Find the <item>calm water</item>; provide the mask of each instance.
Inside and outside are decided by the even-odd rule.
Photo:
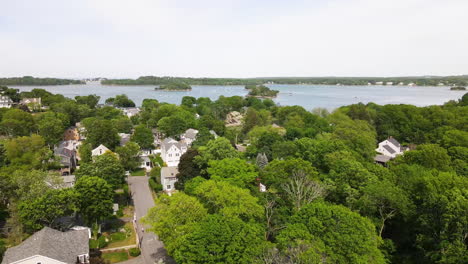
[[[467,91],[450,91],[448,87],[421,87],[399,86],[339,86],[317,85],[267,85],[271,88],[280,91],[279,96],[273,100],[281,105],[300,105],[310,110],[316,107],[323,107],[331,110],[341,106],[361,102],[365,103],[372,102],[379,104],[411,104],[419,106],[424,106],[438,104],[442,104],[447,101],[460,98]],[[82,85],[44,86],[39,87],[31,86],[10,86],[27,92],[35,88],[42,88],[54,93],[60,93],[67,97],[73,98],[78,95],[82,95],[95,94],[101,97],[101,102],[110,97],[113,97],[118,94],[127,94],[137,105],[141,105],[142,100],[146,98],[153,98],[163,102],[179,104],[183,96],[204,97],[208,97],[214,100],[221,95],[228,96],[232,96],[236,95],[245,96],[247,93],[243,86],[192,86],[192,91],[182,92],[155,91],[153,86],[116,86],[102,85],[99,83],[95,82]]]

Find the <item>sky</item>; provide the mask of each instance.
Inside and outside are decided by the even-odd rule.
[[[135,78],[139,76],[234,77],[334,76],[387,76],[454,75],[468,74],[468,0],[236,0],[47,0],[0,0],[0,77],[23,76],[73,78],[102,77],[113,78]]]

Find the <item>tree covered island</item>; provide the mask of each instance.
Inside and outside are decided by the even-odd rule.
[[[279,92],[278,90],[272,90],[269,88],[263,85],[247,85],[246,84],[245,89],[249,90],[248,96],[263,98],[272,98],[276,97]]]
[[[155,90],[174,91],[190,91],[192,90],[191,86],[186,83],[182,82],[169,82],[171,83],[164,84],[159,86],[155,88]]]
[[[35,85],[39,86],[46,85],[59,85],[80,84],[85,84],[85,82],[80,80],[67,79],[53,78],[38,78],[30,76],[24,76],[22,77],[0,78],[0,85]]]

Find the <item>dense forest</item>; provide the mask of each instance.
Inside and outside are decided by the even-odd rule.
[[[113,106],[97,107],[98,95],[78,96],[72,99],[40,89],[18,93],[17,98],[40,97],[46,109],[34,113],[22,108],[0,109],[0,225],[3,231],[0,236],[0,256],[5,248],[16,245],[44,226],[58,227],[57,219],[68,216],[78,217],[95,232],[95,224],[112,218],[112,204],[118,196],[114,190],[124,190],[123,196],[128,195],[124,171],[133,169],[139,164],[138,153],[141,149],[154,147],[152,129],[156,128],[167,137],[178,138],[188,127],[200,130],[191,148],[180,158],[177,191],[171,196],[161,193],[158,165],[150,173],[150,184],[156,195],[156,204],[145,220],[164,243],[169,254],[179,263],[407,263],[441,263],[445,264],[468,263],[467,245],[468,207],[468,95],[440,106],[428,106],[359,104],[344,106],[331,113],[324,109],[315,109],[310,112],[299,106],[278,106],[271,100],[252,97],[221,97],[214,101],[208,98],[184,97],[180,105],[169,104],[153,99],[144,99],[139,115],[129,118]],[[73,188],[58,189],[57,162],[51,149],[59,143],[66,128],[79,122],[86,130],[86,139],[80,148],[81,166],[76,172],[77,182]],[[377,143],[391,136],[412,149],[383,166],[373,162]],[[232,110],[241,113],[243,117],[241,126],[225,127],[225,118]],[[116,106],[133,106],[133,102],[123,94],[108,101]],[[113,152],[92,158],[90,150],[103,143]],[[132,133],[130,141],[121,147],[118,133]],[[100,240],[96,239],[89,244],[99,249]],[[265,193],[259,190],[260,183],[266,187]],[[154,164],[161,163],[159,156],[154,158]]]
[[[39,86],[48,85],[58,85],[79,84],[85,84],[85,82],[78,80],[69,79],[49,78],[38,78],[30,76],[26,76],[22,77],[2,78],[0,78],[0,85],[35,85]]]
[[[117,85],[164,85],[175,81],[182,82],[192,85],[246,85],[277,84],[305,84],[338,85],[358,85],[379,84],[379,82],[389,85],[407,85],[412,84],[420,86],[436,86],[440,84],[451,86],[455,85],[462,86],[468,86],[468,76],[463,75],[461,76],[443,76],[445,77],[435,76],[407,77],[319,77],[284,77],[262,78],[199,78],[177,77],[167,77],[143,76],[136,79],[110,79],[101,81],[102,84]]]

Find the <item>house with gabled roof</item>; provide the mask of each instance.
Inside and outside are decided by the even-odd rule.
[[[102,144],[100,145],[96,148],[92,150],[92,156],[99,156],[111,150],[109,149]]]
[[[379,143],[379,145],[376,151],[381,154],[387,156],[391,158],[395,158],[398,155],[404,154],[402,153],[407,150],[407,148],[402,146],[401,145],[396,139],[390,136],[389,138]]]
[[[188,145],[184,142],[183,141],[179,142],[172,138],[165,138],[161,143],[161,157],[162,159],[169,167],[178,166],[180,159],[181,156],[187,151],[188,147]]]
[[[164,191],[169,194],[175,191],[175,184],[177,181],[178,168],[176,167],[162,167],[161,170],[161,183],[163,187],[163,191]]]
[[[75,263],[84,264],[89,263],[89,244],[90,232],[88,228],[63,232],[47,227],[45,227],[37,232],[17,246],[7,249],[3,258],[2,264],[77,264]]]

